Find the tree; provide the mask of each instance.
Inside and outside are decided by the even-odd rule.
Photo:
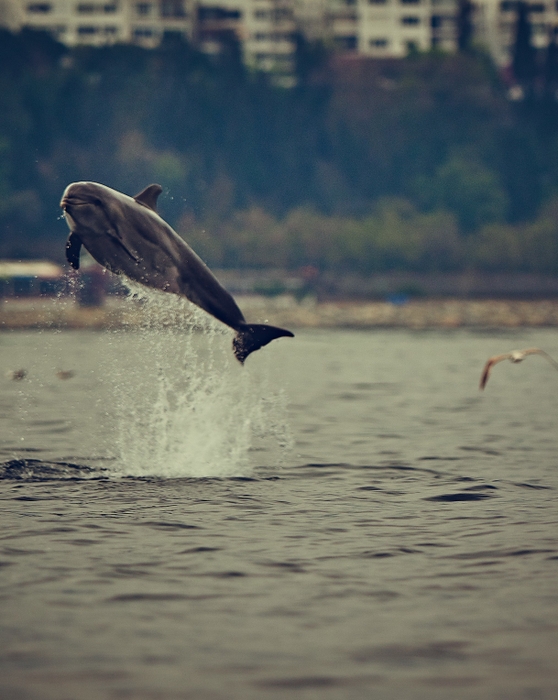
[[[529,4],[523,0],[520,0],[517,4],[517,17],[515,39],[512,54],[512,69],[513,75],[518,84],[522,86],[527,95],[532,94],[534,80],[536,76],[536,57],[535,50],[531,41],[532,29],[529,17]]]
[[[295,67],[297,83],[300,86],[307,86],[311,77],[317,70],[324,67],[329,57],[329,53],[322,41],[309,41],[301,31],[295,32],[294,39],[296,48],[295,57]]]
[[[458,43],[458,48],[459,52],[465,52],[470,50],[473,31],[472,17],[473,9],[473,4],[468,0],[459,0],[457,23]]]
[[[553,28],[550,33],[548,46],[546,51],[544,69],[544,87],[545,97],[555,102],[558,97],[558,48],[557,39]]]

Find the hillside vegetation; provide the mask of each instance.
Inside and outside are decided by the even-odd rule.
[[[42,33],[24,31],[17,35],[0,32],[0,256],[62,258],[66,231],[58,205],[63,188],[72,180],[96,180],[133,195],[151,182],[162,183],[161,213],[211,265],[242,268],[314,266],[321,270],[370,272],[381,270],[516,270],[558,273],[558,107],[553,90],[514,103],[490,61],[480,53],[412,55],[403,60],[347,60],[301,43],[298,87],[289,91],[275,87],[265,76],[246,73],[234,47],[219,61],[209,59],[181,42],[167,42],[155,51],[129,46],[67,49]]]

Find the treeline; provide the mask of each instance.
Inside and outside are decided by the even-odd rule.
[[[220,59],[210,59],[176,39],[153,51],[131,46],[67,49],[44,34],[27,30],[16,35],[0,31],[0,256],[62,258],[66,231],[57,206],[63,189],[71,180],[96,180],[133,195],[153,181],[165,187],[160,202],[161,212],[210,264],[225,267],[303,267],[369,272],[392,269],[437,270],[477,269],[558,272],[558,104],[555,90],[527,91],[523,100],[509,100],[509,88],[484,54],[469,50],[456,55],[416,54],[402,60],[345,60],[300,40],[297,87],[288,91],[274,86],[267,76],[245,72],[235,45]]]
[[[224,222],[215,223],[211,230],[185,222],[179,228],[190,243],[211,264],[225,268],[268,268],[294,269],[309,265],[317,270],[368,273],[396,270],[427,272],[474,270],[489,272],[512,271],[552,274],[558,273],[558,197],[546,203],[533,221],[512,224],[494,223],[483,225],[472,235],[462,235],[456,216],[447,211],[419,212],[408,200],[387,198],[377,202],[370,214],[362,217],[326,215],[305,207],[293,209],[282,217],[275,217],[258,206],[235,213]]]

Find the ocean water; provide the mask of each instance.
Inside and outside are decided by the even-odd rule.
[[[501,332],[300,331],[257,352],[241,368],[231,354],[229,333],[202,320],[176,325],[170,316],[139,329],[114,332],[5,332],[0,335],[0,697],[4,700],[225,700],[452,699],[553,700],[558,694],[558,373],[541,356],[496,366],[484,392],[477,390],[482,364],[491,354],[536,345],[558,358],[558,332],[549,330]],[[20,382],[5,375],[19,369],[28,372]],[[65,380],[56,376],[59,369],[75,373]]]

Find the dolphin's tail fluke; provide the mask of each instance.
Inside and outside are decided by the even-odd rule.
[[[283,337],[294,337],[293,333],[287,330],[268,325],[258,324],[246,324],[242,326],[233,340],[233,346],[234,354],[242,365],[247,357],[253,352],[266,345],[276,338]]]

